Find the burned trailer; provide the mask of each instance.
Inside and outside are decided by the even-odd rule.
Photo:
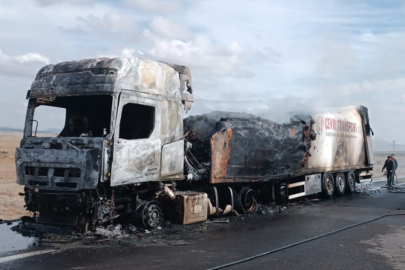
[[[129,216],[147,227],[159,227],[163,220],[163,212],[166,206],[178,203],[184,198],[201,198],[200,194],[175,195],[175,180],[183,180],[184,156],[183,125],[183,110],[189,110],[193,101],[193,93],[191,75],[187,67],[137,58],[99,58],[53,64],[43,67],[38,73],[27,94],[28,104],[24,133],[20,146],[16,151],[17,184],[25,186],[24,193],[27,210],[35,213],[37,222],[43,223],[79,226],[87,229],[122,216]],[[36,130],[43,124],[36,117],[36,110],[42,106],[66,109],[63,129],[59,134],[39,137]]]
[[[186,151],[186,171],[187,179],[192,182],[203,182],[216,188],[210,199],[220,205],[221,190],[228,194],[227,189],[231,188],[234,197],[231,205],[240,205],[244,211],[252,208],[252,204],[257,200],[282,203],[295,198],[323,192],[327,197],[354,192],[356,182],[363,178],[370,177],[374,162],[371,137],[372,131],[369,121],[367,107],[352,107],[326,109],[315,113],[294,116],[288,124],[278,124],[256,116],[242,113],[217,112],[185,118],[184,124],[186,141],[190,144]]]

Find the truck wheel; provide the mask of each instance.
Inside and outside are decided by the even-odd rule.
[[[254,210],[254,209],[256,205],[256,195],[252,188],[246,187],[242,187],[242,188],[239,195],[240,197],[240,201],[245,211],[248,213]]]
[[[92,227],[90,219],[89,221],[88,219],[84,225],[82,224],[78,226],[80,227],[78,227],[82,233],[86,233],[90,232]]]
[[[356,176],[354,172],[349,172],[347,173],[346,182],[347,180],[346,190],[347,194],[353,194],[355,191],[356,180]]]
[[[143,226],[148,229],[159,228],[157,227],[161,226],[164,220],[163,212],[160,203],[156,201],[151,201],[143,204],[137,209],[137,215],[138,219]]]
[[[335,189],[336,187],[336,194],[340,196],[343,196],[345,192],[346,188],[346,182],[345,175],[341,172],[336,175],[335,183],[336,183]]]
[[[334,179],[333,174],[329,173],[325,173],[323,177],[323,193],[326,198],[329,198],[333,197],[334,192],[335,188],[335,183]]]

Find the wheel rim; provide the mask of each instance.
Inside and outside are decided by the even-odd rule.
[[[342,176],[343,175],[339,175],[338,180],[338,184],[340,191],[344,191],[345,185],[344,180]]]
[[[142,220],[145,227],[150,228],[156,228],[160,226],[162,224],[163,220],[163,213],[161,208],[157,203],[153,202],[148,202],[144,207],[142,214]]]
[[[333,192],[333,181],[331,176],[328,176],[326,179],[326,188],[328,192],[329,193]]]
[[[255,198],[254,190],[250,189],[243,194],[242,199],[242,204],[246,211],[250,211],[253,210],[256,201]]]
[[[352,174],[350,174],[349,177],[348,182],[350,186],[350,187],[353,191],[355,185],[354,178]]]

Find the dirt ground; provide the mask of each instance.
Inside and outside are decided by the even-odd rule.
[[[30,214],[24,208],[24,201],[23,197],[18,195],[19,192],[23,192],[23,187],[16,184],[16,177],[14,156],[15,154],[15,148],[19,146],[22,135],[21,133],[13,132],[0,132],[0,219],[7,220],[17,219],[24,215]]]
[[[0,132],[0,219],[7,220],[19,219],[22,216],[31,214],[24,209],[24,201],[23,197],[18,195],[18,193],[23,192],[23,187],[16,184],[16,177],[14,157],[15,153],[15,148],[19,146],[22,134],[17,132]],[[373,179],[375,179],[384,177],[383,173],[381,173],[381,169],[387,156],[391,152],[375,152],[375,158],[376,162]],[[399,164],[399,169],[396,175],[405,175],[405,152],[396,153]]]

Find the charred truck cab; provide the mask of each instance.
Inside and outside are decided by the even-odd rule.
[[[27,95],[29,100],[23,140],[16,152],[17,182],[25,187],[26,208],[35,213],[37,222],[78,226],[86,230],[120,217],[127,218],[149,228],[160,227],[165,217],[184,225],[206,220],[208,215],[224,215],[230,213],[247,213],[255,210],[257,203],[282,203],[304,196],[321,193],[328,197],[352,194],[361,178],[370,178],[373,165],[372,131],[367,108],[360,106],[327,109],[310,114],[296,115],[287,124],[278,124],[253,115],[241,113],[217,112],[183,118],[183,110],[189,110],[193,101],[192,81],[189,69],[184,66],[133,58],[104,58],[67,62],[46,66],[40,70]],[[65,109],[64,127],[57,136],[37,137],[38,121],[36,111],[43,106]]]
[[[110,59],[103,58],[68,62],[43,67],[38,73],[27,95],[29,101],[23,139],[16,153],[17,183],[25,186],[25,199],[27,209],[36,213],[37,222],[75,225],[87,228],[108,221],[124,214],[132,214],[148,227],[159,226],[163,218],[159,190],[173,195],[174,180],[183,180],[184,152],[183,129],[183,109],[189,110],[193,101],[191,75],[187,67],[142,59],[126,58],[118,58]],[[39,106],[48,106],[64,108],[66,112],[64,128],[58,136],[37,137],[38,122],[35,117],[35,113]]]

